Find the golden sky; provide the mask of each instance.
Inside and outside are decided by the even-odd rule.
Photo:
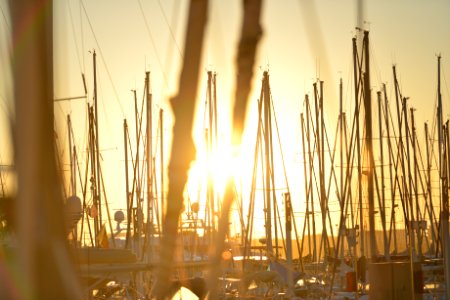
[[[303,194],[300,121],[299,116],[303,109],[303,95],[312,93],[312,83],[318,78],[325,81],[325,108],[328,118],[329,132],[333,132],[337,118],[339,77],[344,79],[344,109],[350,113],[353,109],[351,39],[357,33],[355,26],[370,30],[372,79],[373,96],[386,82],[389,96],[393,97],[392,63],[396,65],[403,94],[410,97],[410,104],[418,110],[417,124],[433,120],[436,100],[436,54],[442,54],[444,109],[448,118],[449,92],[446,76],[450,74],[450,2],[442,0],[430,1],[363,1],[362,12],[357,13],[358,1],[342,1],[270,0],[264,2],[262,14],[263,35],[258,48],[253,89],[248,110],[248,129],[245,134],[244,155],[252,155],[254,145],[257,107],[256,102],[260,89],[262,72],[268,69],[270,73],[271,87],[293,199],[299,199]],[[183,50],[188,1],[164,0],[59,0],[54,2],[55,98],[83,95],[82,72],[86,75],[88,90],[88,101],[92,103],[92,50],[97,52],[100,141],[106,183],[113,189],[108,196],[113,208],[125,208],[123,145],[123,119],[127,118],[129,125],[134,124],[134,107],[132,89],[137,90],[138,100],[142,99],[145,71],[151,71],[151,86],[155,109],[163,108],[165,113],[166,157],[170,148],[170,135],[172,120],[168,99],[176,93],[178,77]],[[204,101],[206,96],[206,70],[217,71],[219,130],[225,141],[229,136],[229,113],[232,102],[235,74],[235,59],[242,13],[239,0],[212,0],[210,6],[201,70],[196,126],[193,133],[200,147],[203,134],[202,127]],[[55,103],[55,115],[62,152],[67,142],[66,115],[71,114],[80,151],[86,147],[86,105],[84,100]],[[0,138],[7,137],[6,122],[11,101],[7,69],[8,63],[8,31],[7,0],[0,0],[2,11],[0,18],[1,57],[0,94]],[[10,144],[2,142],[0,148],[0,161],[11,163]],[[358,16],[364,21],[358,25]]]

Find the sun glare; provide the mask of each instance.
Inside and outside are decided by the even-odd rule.
[[[227,183],[231,180],[235,184],[237,190],[241,180],[241,176],[244,169],[253,167],[250,161],[246,164],[242,163],[242,160],[237,149],[230,146],[220,146],[212,154],[202,150],[197,152],[197,156],[190,169],[186,195],[188,201],[187,205],[192,205],[192,203],[198,203],[200,207],[199,219],[205,217],[203,211],[205,211],[208,199],[208,186],[213,191],[215,200],[215,214],[219,211]]]
[[[230,177],[237,180],[236,178],[239,174],[239,169],[243,167],[240,161],[240,157],[237,155],[233,155],[233,152],[230,147],[222,147],[213,153],[209,154],[205,151],[197,151],[197,157],[192,166],[189,175],[189,193],[191,198],[194,191],[199,191],[205,188],[206,189],[208,182],[212,183],[217,194],[222,196],[225,189],[226,184]]]

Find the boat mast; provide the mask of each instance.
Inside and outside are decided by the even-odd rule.
[[[385,105],[384,116],[386,130],[388,151],[389,155],[388,154],[389,162],[389,177],[390,181],[389,181],[391,193],[391,213],[390,224],[391,224],[390,228],[388,244],[388,250],[390,250],[390,244],[392,233],[393,231],[394,241],[394,252],[396,255],[398,251],[397,242],[397,238],[395,218],[395,209],[397,205],[395,203],[395,185],[397,181],[396,179],[394,183],[394,178],[392,169],[393,161],[393,150],[391,140],[389,119],[389,115],[388,100],[386,90],[386,84],[383,84],[383,92]],[[395,177],[397,180],[397,171]]]
[[[95,200],[98,204],[98,222],[99,222],[98,226],[101,226],[102,222],[102,217],[100,183],[100,155],[98,127],[99,127],[98,120],[98,107],[97,86],[97,82],[96,59],[96,53],[94,49],[93,54],[93,62],[94,96],[94,106],[95,122],[93,123],[95,127],[95,133],[96,163],[96,171],[97,187],[94,194]]]
[[[214,127],[215,123],[214,119],[215,115],[214,109],[215,110],[214,102],[212,98],[213,92],[213,83],[212,70],[207,72],[208,77],[207,84],[207,95],[208,117],[208,128],[206,131],[206,142],[208,167],[207,190],[207,207],[209,207],[208,211],[207,211],[209,231],[210,231],[210,238],[213,239],[216,226],[215,225],[215,178],[213,170],[214,158],[215,153],[214,140],[215,136],[214,135],[215,129]]]
[[[380,208],[380,212],[382,223],[384,243],[384,253],[386,260],[390,260],[389,249],[389,245],[386,232],[386,217],[385,210],[386,212],[385,200],[385,188],[384,165],[384,158],[383,135],[383,130],[382,125],[383,121],[382,110],[382,106],[381,91],[377,92],[378,105],[379,127],[379,140],[381,164],[381,199],[382,207]]]
[[[151,233],[153,226],[154,221],[153,218],[153,207],[154,203],[153,196],[153,170],[152,135],[152,96],[150,92],[150,72],[147,70],[145,78],[145,85],[146,89],[145,93],[146,97],[146,117],[147,121],[146,132],[146,144],[147,176],[147,208],[146,237],[147,260],[151,259],[150,258],[150,243]]]
[[[68,140],[69,148],[69,159],[70,179],[70,190],[69,195],[75,195],[76,193],[74,184],[75,180],[74,172],[73,157],[72,146],[71,127],[71,121],[69,113],[67,116]]]
[[[163,109],[160,109],[159,114],[159,118],[160,122],[159,126],[160,132],[160,207],[159,211],[163,212],[165,200],[164,193],[164,125],[164,120],[163,115],[164,117],[164,113]],[[160,230],[160,219],[158,214],[157,217],[158,227]]]
[[[269,138],[270,140],[270,106],[269,102],[270,98],[268,78],[268,72],[264,70],[263,77],[262,90],[264,114],[263,117],[264,125],[265,125],[263,133],[264,137],[264,157],[265,167],[264,180],[265,184],[266,214],[266,219],[265,224],[266,228],[267,248],[268,253],[271,254],[273,253],[272,237],[272,216],[271,193],[271,170],[273,174],[273,172],[270,168],[271,163]]]
[[[365,62],[364,85],[364,96],[365,118],[365,146],[368,157],[367,181],[368,187],[369,224],[371,257],[374,257],[377,253],[377,247],[375,235],[374,208],[374,166],[373,147],[372,140],[373,142],[372,127],[371,90],[370,85],[370,70],[369,47],[369,31],[364,31],[363,47],[365,56],[364,58]]]
[[[324,153],[322,139],[324,139],[322,127],[323,123],[320,121],[322,120],[321,113],[321,104],[322,100],[320,95],[318,98],[317,82],[313,83],[314,95],[315,107],[316,129],[316,140],[318,156],[319,166],[319,201],[321,210],[322,224],[322,228],[321,243],[323,242],[324,255],[327,256],[328,246],[328,238],[326,228],[326,214],[327,214],[325,201],[325,188],[323,168],[324,161],[323,156],[324,158],[323,151]],[[320,250],[322,249],[320,246],[319,253],[320,258]]]
[[[306,204],[306,208],[305,213],[303,230],[299,255],[300,260],[301,264],[301,271],[304,272],[303,265],[303,249],[305,238],[305,232],[307,228],[308,234],[308,247],[309,251],[308,254],[311,254],[311,233],[309,217],[310,213],[309,208],[309,195],[310,191],[308,182],[311,180],[309,179],[308,181],[307,165],[308,160],[307,155],[305,144],[306,144],[305,137],[305,125],[304,116],[302,112],[300,115],[301,123],[302,141],[303,161],[304,180],[305,188],[306,196],[305,194]]]
[[[411,253],[411,259],[415,259],[416,255],[415,242],[415,234],[413,225],[415,220],[414,213],[414,209],[412,197],[412,180],[411,171],[410,156],[409,125],[407,114],[407,103],[408,97],[403,97],[402,105],[402,109],[404,116],[405,131],[406,153],[406,157],[407,159],[403,162],[407,163],[407,174],[404,174],[405,179],[408,183],[408,191],[404,193],[410,212],[410,217],[407,224],[406,224],[409,228],[409,234]]]
[[[88,117],[89,121],[89,148],[90,154],[91,176],[90,180],[92,197],[93,197],[93,205],[90,210],[91,216],[94,220],[94,229],[95,245],[98,246],[97,235],[100,229],[99,214],[98,216],[99,207],[98,198],[97,193],[98,195],[97,177],[98,177],[96,165],[96,158],[97,158],[95,150],[95,131],[94,126],[95,128],[94,121],[95,123],[94,116],[94,107],[90,105],[88,108],[89,113]]]
[[[428,124],[426,123],[424,124],[425,132],[426,151],[427,159],[427,183],[426,181],[427,187],[427,194],[429,209],[429,216],[431,232],[432,244],[431,242],[430,252],[435,254],[437,258],[436,247],[436,242],[437,242],[436,238],[435,225],[434,210],[432,198],[431,179],[431,161],[429,145],[430,138],[429,137],[429,133]]]
[[[418,252],[419,258],[422,258],[422,233],[421,235],[422,228],[421,226],[422,222],[421,209],[420,211],[419,199],[418,188],[419,190],[418,172],[419,172],[417,167],[418,165],[417,153],[416,148],[417,148],[416,143],[417,138],[416,137],[416,131],[414,119],[414,108],[410,108],[411,122],[412,130],[411,128],[412,134],[412,138],[411,136],[412,142],[413,159],[414,167],[414,178],[415,188],[414,195],[416,207],[416,225],[417,234]]]
[[[359,214],[360,246],[360,256],[364,258],[365,252],[365,236],[363,212],[362,203],[362,181],[361,158],[360,131],[359,124],[359,107],[360,109],[359,100],[360,79],[358,76],[359,64],[356,39],[355,36],[352,40],[353,52],[354,79],[355,89],[355,103],[356,137],[356,144],[357,160],[358,176],[357,180],[358,184],[358,196]],[[361,276],[365,276],[362,273]]]
[[[449,263],[450,259],[449,234],[449,226],[448,222],[449,216],[449,211],[448,178],[447,174],[448,170],[446,169],[445,162],[448,158],[443,134],[444,127],[443,120],[443,113],[441,89],[441,82],[440,84],[441,77],[440,73],[441,65],[441,56],[438,54],[438,107],[437,111],[438,117],[438,124],[439,162],[439,167],[441,187],[441,203],[442,207],[441,214],[441,242],[444,260],[444,268],[446,287],[446,298],[450,300],[450,268]]]
[[[129,187],[129,180],[128,159],[128,140],[127,142],[128,134],[128,128],[127,121],[128,120],[124,119],[123,128],[124,126],[124,143],[125,167],[125,171],[126,197],[127,219],[127,226],[126,235],[125,246],[126,250],[129,246],[129,243],[131,235],[132,210],[132,206]]]
[[[340,172],[339,196],[340,206],[341,210],[345,210],[344,184],[344,168],[343,153],[344,149],[343,144],[344,122],[343,117],[343,87],[342,78],[340,78],[339,85],[339,142],[340,146],[339,150]],[[338,236],[338,240],[343,231],[345,235],[346,227],[346,217],[344,213],[344,219],[342,223],[341,221],[339,225]],[[343,257],[344,249],[344,242],[341,242],[340,256]]]
[[[307,119],[306,126],[306,135],[308,143],[308,150],[307,152],[309,156],[309,167],[310,173],[309,187],[308,189],[310,193],[307,201],[311,200],[311,210],[310,214],[312,217],[313,243],[313,255],[312,262],[318,261],[319,258],[317,254],[316,228],[315,217],[315,212],[313,192],[312,186],[313,184],[313,177],[312,175],[314,171],[314,153],[311,149],[311,140],[310,142],[311,131],[310,127],[311,111],[308,95],[306,95],[306,115]],[[313,148],[315,150],[315,143]]]
[[[401,170],[402,180],[398,182],[402,207],[403,214],[405,222],[409,222],[410,219],[408,207],[408,201],[405,200],[407,196],[408,192],[406,185],[406,180],[405,159],[403,138],[401,133],[402,129],[402,118],[400,110],[401,93],[400,91],[396,73],[396,67],[394,64],[393,68],[394,86],[395,88],[396,106],[399,133],[398,142],[398,154],[397,158],[399,161],[397,162],[401,164]],[[411,235],[409,226],[405,226],[405,232],[408,235]]]

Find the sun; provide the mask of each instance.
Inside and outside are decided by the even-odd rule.
[[[230,181],[236,185],[240,183],[240,173],[243,168],[239,152],[230,146],[226,145],[222,145],[214,150],[209,152],[201,148],[197,151],[196,160],[192,163],[189,175],[185,196],[187,203],[184,204],[191,206],[194,203],[200,206],[200,212],[198,217],[205,217],[203,212],[206,210],[207,202],[213,190],[214,197],[214,212],[217,213],[220,211],[221,204],[225,191],[227,185]]]
[[[223,194],[227,181],[231,178],[233,179],[235,175],[235,171],[238,166],[238,157],[233,156],[230,147],[222,147],[211,153],[203,150],[197,151],[197,156],[191,167],[189,174],[189,190],[191,196],[194,191],[198,191],[202,189],[206,189],[207,184],[212,184],[214,189],[219,195]]]

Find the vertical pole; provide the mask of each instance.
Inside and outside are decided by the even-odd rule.
[[[147,219],[146,238],[147,260],[150,260],[150,246],[154,222],[153,217],[154,204],[153,195],[153,164],[153,154],[152,152],[153,148],[152,141],[152,98],[150,92],[150,72],[147,71],[145,79],[146,93],[146,117],[147,121],[146,134],[147,154],[146,158],[147,162]]]
[[[436,244],[437,242],[435,228],[435,224],[434,211],[431,184],[431,167],[429,143],[429,133],[428,124],[426,123],[424,124],[425,132],[426,151],[427,159],[427,194],[429,209],[429,218],[431,233],[431,237],[432,239],[430,251],[431,253],[435,253],[436,251]]]
[[[69,153],[69,159],[70,165],[69,163],[70,169],[70,191],[69,195],[76,195],[75,184],[74,182],[76,179],[74,175],[74,171],[73,156],[72,142],[71,127],[71,119],[69,114],[68,113],[67,118],[68,135]]]
[[[285,215],[286,225],[285,223],[286,229],[286,257],[288,268],[288,295],[293,296],[294,295],[293,290],[293,276],[292,269],[293,271],[292,264],[292,211],[291,198],[290,193],[284,193],[285,201],[285,211],[286,217]]]
[[[375,224],[374,217],[375,219],[374,200],[374,167],[373,146],[372,123],[372,119],[370,77],[370,70],[369,47],[369,32],[364,30],[364,36],[363,45],[365,57],[364,58],[365,62],[364,85],[364,96],[365,118],[365,130],[366,136],[365,141],[368,158],[368,173],[367,177],[368,185],[368,195],[369,217],[370,246],[371,252],[371,257],[374,257],[377,253],[377,247],[375,235]]]
[[[90,179],[91,188],[91,192],[93,196],[93,211],[94,227],[95,245],[98,246],[98,233],[100,229],[100,225],[98,213],[99,207],[97,193],[98,195],[98,190],[96,178],[98,177],[96,166],[95,140],[95,132],[94,108],[91,106],[89,106],[89,148],[91,160],[91,171],[92,175]]]
[[[393,162],[392,157],[392,148],[390,132],[389,116],[388,101],[386,90],[386,84],[383,84],[383,91],[385,106],[384,114],[385,116],[385,123],[387,138],[388,151],[389,155],[388,154],[389,160],[389,175],[390,181],[389,181],[391,193],[391,221],[392,227],[391,225],[390,230],[392,228],[394,239],[394,253],[397,253],[398,249],[397,248],[397,239],[395,213],[396,204],[395,203],[395,185],[393,177],[392,166]],[[390,252],[390,245],[391,231],[389,234],[389,243],[388,248]]]
[[[207,145],[208,168],[207,191],[207,200],[209,204],[210,211],[208,212],[210,216],[211,226],[211,233],[210,237],[212,242],[215,230],[215,192],[214,185],[215,181],[213,169],[214,141],[213,142],[214,135],[214,113],[212,94],[212,71],[207,72],[208,77],[207,86],[208,123],[208,127],[206,139]]]
[[[132,205],[130,200],[129,181],[128,159],[128,143],[127,139],[128,135],[128,128],[126,119],[124,119],[123,128],[124,126],[124,142],[125,164],[126,196],[127,220],[127,228],[126,235],[125,248],[129,248],[129,243],[131,236],[132,209],[131,211]]]
[[[271,188],[271,182],[270,157],[269,134],[269,117],[270,109],[268,87],[268,73],[266,70],[263,74],[263,85],[262,83],[263,94],[264,120],[264,137],[265,169],[265,173],[264,178],[265,182],[266,212],[266,224],[267,248],[269,254],[273,253],[272,236],[272,221]]]
[[[363,257],[365,256],[365,237],[364,220],[362,202],[362,186],[361,157],[361,153],[359,119],[359,97],[360,83],[360,79],[358,75],[360,70],[359,66],[357,48],[356,38],[352,38],[353,58],[354,73],[355,95],[355,103],[356,137],[357,166],[358,172],[358,180],[357,178],[358,186],[358,203],[360,212],[359,214],[360,243],[360,256]],[[365,276],[362,273],[361,276]]]
[[[309,191],[310,193],[308,181],[312,179],[308,180],[308,176],[307,169],[306,165],[308,160],[306,151],[305,142],[306,144],[305,137],[305,125],[304,116],[302,112],[300,115],[301,122],[302,142],[302,147],[304,163],[303,164],[304,177],[306,206],[302,238],[301,239],[301,246],[299,254],[299,257],[301,265],[301,271],[304,272],[303,263],[303,247],[305,239],[305,231],[307,227],[308,233],[308,244],[309,254],[311,254],[311,240],[309,214],[310,216],[309,205]]]
[[[340,210],[344,210],[345,205],[344,188],[344,171],[343,150],[344,152],[343,143],[343,135],[344,131],[343,114],[343,87],[342,78],[340,78],[339,87],[339,142],[340,146],[339,150],[340,162],[340,179],[339,192]],[[346,216],[344,216],[343,222],[340,222],[338,236],[343,232],[345,232],[346,228]],[[341,242],[340,256],[343,257],[344,251],[344,241]]]
[[[406,223],[410,221],[407,197],[408,193],[406,182],[405,160],[403,138],[401,133],[402,129],[402,118],[400,108],[401,95],[400,94],[396,72],[396,67],[394,64],[393,69],[394,82],[396,101],[396,108],[398,124],[399,133],[398,144],[398,155],[400,165],[401,163],[402,184],[399,183],[399,190],[403,192],[400,193],[401,197],[401,201],[404,218]],[[408,234],[411,234],[408,226],[406,226]]]
[[[265,94],[264,98],[267,99],[268,117],[268,122],[266,125],[268,132],[268,138],[270,165],[269,165],[271,185],[271,189],[273,210],[273,214],[274,222],[273,221],[274,228],[273,233],[274,231],[275,249],[275,256],[277,260],[279,256],[278,222],[277,218],[278,214],[278,208],[276,195],[275,190],[275,169],[273,152],[273,142],[272,119],[272,102],[270,90],[269,77],[267,72],[267,76]]]
[[[313,176],[311,175],[313,171],[313,161],[314,157],[311,148],[311,142],[309,137],[311,136],[310,123],[309,119],[311,115],[310,106],[308,97],[306,94],[306,113],[307,117],[306,128],[306,133],[308,145],[309,164],[310,176],[309,186],[310,196],[306,201],[311,201],[311,212],[310,214],[312,217],[313,243],[313,262],[315,262],[319,259],[317,255],[316,230],[315,221],[315,213],[313,192],[312,186],[313,180]]]
[[[411,135],[412,142],[413,160],[414,166],[413,170],[414,174],[414,183],[415,185],[414,196],[416,207],[416,219],[415,221],[417,233],[418,253],[420,260],[422,257],[422,232],[421,223],[422,219],[421,214],[419,202],[418,185],[419,185],[418,178],[418,164],[416,146],[416,131],[414,119],[414,109],[410,108],[412,132],[412,137]]]
[[[96,193],[94,196],[98,202],[98,212],[99,226],[102,226],[102,213],[101,196],[100,185],[101,187],[100,180],[100,159],[99,136],[99,132],[98,111],[98,107],[97,86],[97,82],[96,59],[96,53],[94,49],[93,56],[93,65],[94,87],[94,103],[95,119],[94,123],[95,129],[95,137],[96,159],[96,177],[97,181],[96,186],[96,190],[95,188]]]
[[[443,137],[443,113],[441,89],[441,82],[440,84],[441,77],[440,73],[441,65],[441,57],[439,54],[438,59],[438,124],[439,162],[439,169],[441,181],[441,202],[442,206],[441,217],[441,239],[444,262],[444,270],[446,286],[446,298],[450,300],[450,269],[449,262],[450,264],[449,225],[448,221],[449,217],[449,207],[448,184],[448,169],[447,171],[444,161],[448,160],[448,154]]]
[[[407,174],[404,175],[408,183],[408,193],[406,193],[407,200],[409,207],[410,212],[410,216],[408,224],[410,234],[409,239],[410,237],[411,259],[416,260],[416,251],[415,234],[414,230],[417,230],[416,226],[412,226],[415,224],[414,208],[412,194],[412,177],[410,159],[410,155],[409,124],[407,114],[407,99],[409,98],[403,97],[403,109],[405,129],[406,153],[406,158],[405,163],[407,163]]]
[[[328,240],[326,228],[326,213],[324,187],[322,168],[323,161],[322,158],[322,144],[321,139],[324,137],[320,135],[322,134],[321,127],[322,123],[320,121],[320,99],[318,99],[317,83],[314,83],[313,86],[314,90],[315,104],[316,130],[316,140],[318,156],[319,166],[319,201],[321,210],[322,224],[322,234],[321,238],[323,242],[323,244],[325,255],[327,255],[328,247]]]
[[[324,115],[323,106],[323,81],[319,81],[319,104],[320,122],[320,126],[318,123],[317,125],[320,129],[320,138],[317,143],[320,143],[319,159],[321,163],[319,164],[320,172],[319,170],[320,178],[320,191],[321,195],[320,197],[322,205],[323,228],[324,236],[324,254],[329,255],[330,248],[328,237],[328,233],[326,227],[326,217],[328,213],[328,202],[326,190],[325,185],[325,131]],[[332,235],[331,239],[334,243]]]
[[[382,199],[381,200],[382,206],[380,209],[380,214],[382,222],[383,233],[384,243],[384,253],[386,260],[390,260],[389,249],[389,245],[386,232],[386,217],[385,210],[386,212],[385,199],[385,189],[384,166],[384,158],[383,135],[382,123],[383,118],[381,105],[382,106],[381,92],[379,90],[377,93],[378,106],[379,126],[379,143],[380,147],[381,169],[381,195]]]
[[[159,124],[160,130],[160,186],[160,193],[161,197],[160,202],[160,212],[164,211],[165,199],[164,195],[165,189],[164,182],[164,128],[163,109],[160,109],[159,113],[160,125]],[[158,219],[158,224],[160,223]]]

